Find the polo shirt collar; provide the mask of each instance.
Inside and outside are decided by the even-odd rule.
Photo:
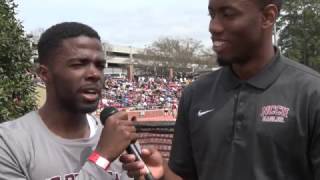
[[[224,67],[222,70],[222,79],[221,77],[222,82],[221,82],[227,90],[234,89],[241,85],[242,84],[248,84],[259,89],[265,89],[269,87],[279,76],[286,66],[285,65],[282,61],[282,57],[281,57],[279,49],[275,48],[276,53],[269,64],[264,67],[263,70],[253,77],[248,80],[240,80],[234,73],[231,69],[231,67]]]

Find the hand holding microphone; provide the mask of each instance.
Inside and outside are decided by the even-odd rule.
[[[137,135],[135,132],[135,128],[132,122],[131,121],[127,121],[128,123],[123,124],[124,126],[122,127],[124,131],[130,132],[132,134],[128,140],[130,140],[126,147],[125,148],[127,152],[127,153],[135,155],[136,159],[143,162],[142,158],[141,157],[140,151],[133,142],[137,139]],[[101,112],[100,117],[101,122],[105,125],[103,132],[108,133],[104,131],[109,131],[110,127],[106,127],[110,125],[110,123],[107,122],[114,119],[111,118],[113,117],[118,117],[115,115],[119,115],[125,113],[125,115],[120,116],[124,119],[128,119],[128,114],[124,112],[119,112],[116,108],[112,107],[107,107]],[[148,180],[153,180],[153,178],[150,171],[147,166],[144,165],[144,168],[147,173],[145,175],[145,179]],[[114,142],[120,144],[122,143],[119,140],[123,138],[118,138],[118,142]],[[117,156],[115,157],[118,157],[121,153]],[[111,125],[113,125],[112,122],[111,123]],[[123,146],[121,145],[120,145],[121,147]],[[108,156],[109,155],[105,156],[108,157]]]
[[[96,151],[102,156],[107,159],[111,162],[115,160],[119,155],[121,155],[131,142],[137,139],[137,135],[135,132],[135,128],[132,122],[128,120],[128,115],[125,111],[118,112],[116,108],[109,109],[111,108],[105,108],[101,113],[100,118],[104,126],[103,130],[101,134],[99,142],[97,146]]]

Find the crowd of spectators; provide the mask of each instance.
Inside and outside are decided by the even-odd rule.
[[[121,109],[134,110],[154,110],[163,109],[165,114],[171,114],[175,116],[178,105],[179,100],[181,96],[182,89],[193,80],[189,78],[173,78],[173,80],[168,80],[167,78],[150,76],[143,76],[137,77],[132,81],[128,81],[127,77],[119,77],[107,76],[105,81],[105,85],[102,93],[102,97],[97,111],[109,106],[114,107]],[[43,81],[39,77],[34,74],[33,79],[34,83],[40,85],[44,85]]]
[[[177,109],[178,103],[183,87],[190,83],[191,81],[190,79],[182,78],[177,78],[169,81],[168,79],[160,77],[151,77],[153,76],[146,77],[142,76],[140,77],[136,77],[134,81],[130,82],[125,78],[118,78],[106,77],[105,85],[105,89],[103,92],[102,99],[100,104],[100,108],[103,108],[107,106],[110,106],[118,108],[124,108],[132,110],[143,110],[160,109],[164,109],[165,113],[170,112]]]

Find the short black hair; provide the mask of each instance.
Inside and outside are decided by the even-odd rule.
[[[46,59],[50,56],[52,52],[58,48],[63,40],[76,37],[83,35],[91,38],[95,38],[101,41],[100,37],[96,31],[94,29],[87,25],[77,22],[64,22],[52,26],[45,31],[41,36],[39,40],[37,45],[39,61],[40,64],[46,64],[48,63]]]
[[[278,9],[278,12],[279,14],[282,7],[282,2],[283,4],[282,0],[257,0],[260,6],[260,7],[264,7],[270,4],[274,4],[276,5]]]

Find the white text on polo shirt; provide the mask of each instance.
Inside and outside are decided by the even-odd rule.
[[[268,106],[263,106],[261,112],[260,116],[261,116],[263,122],[275,122],[284,123],[286,118],[288,118],[288,114],[290,109],[286,107],[279,105],[266,105]]]

